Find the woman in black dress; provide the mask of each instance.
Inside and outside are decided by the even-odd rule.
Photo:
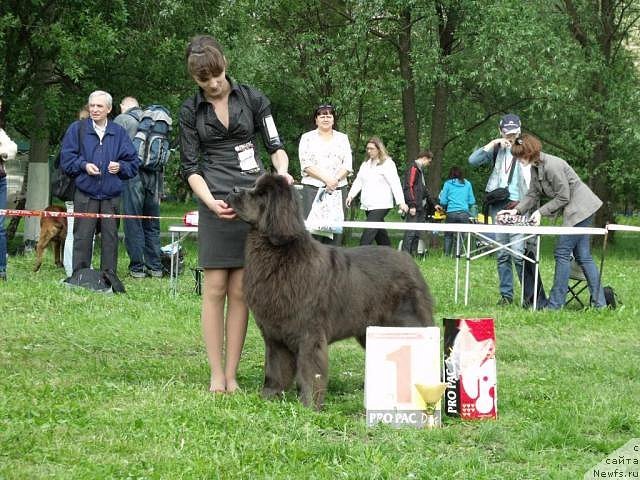
[[[249,86],[239,84],[226,75],[226,59],[218,42],[210,36],[197,36],[192,39],[187,48],[187,65],[189,73],[199,87],[198,92],[183,103],[180,113],[181,147],[181,166],[183,175],[199,200],[199,222],[198,231],[199,263],[204,272],[204,284],[201,320],[208,359],[211,369],[210,392],[232,392],[238,389],[236,373],[247,329],[248,311],[243,299],[242,282],[244,259],[244,248],[248,227],[225,202],[226,195],[235,187],[251,187],[264,169],[259,154],[257,138],[259,133],[278,173],[287,177],[289,182],[294,182],[287,172],[288,161],[270,112],[270,102],[261,92]],[[223,363],[223,347],[226,338],[225,360]],[[227,305],[225,323],[225,301]]]

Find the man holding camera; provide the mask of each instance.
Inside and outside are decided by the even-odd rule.
[[[489,215],[495,223],[499,210],[514,208],[525,195],[528,188],[528,179],[530,175],[511,154],[511,145],[521,133],[521,120],[516,114],[507,114],[501,118],[499,125],[500,136],[473,152],[469,158],[469,163],[475,167],[489,164],[493,164],[492,169],[485,190],[485,204],[489,204],[485,211],[485,215]],[[513,301],[513,278],[512,261],[515,266],[518,277],[522,280],[523,268],[523,259],[511,253],[504,248],[497,251],[497,267],[500,285],[499,284],[500,298],[497,305],[510,305]],[[524,234],[515,234],[495,233],[495,240],[503,245],[514,242],[509,248],[523,255],[525,249]]]

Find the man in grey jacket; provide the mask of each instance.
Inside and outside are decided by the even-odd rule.
[[[163,274],[163,269],[161,261],[159,220],[124,219],[125,246],[130,260],[129,269],[130,275],[134,278],[144,278],[148,275],[152,277],[160,278]],[[150,171],[140,168],[137,176],[127,181],[123,193],[123,209],[125,214],[138,215],[159,216],[160,206],[160,182],[162,173],[158,171]],[[127,132],[132,141],[138,130],[138,126],[143,114],[138,102],[134,97],[124,97],[120,105],[121,114],[116,117],[114,122],[121,125]]]
[[[511,144],[521,132],[521,120],[516,114],[507,114],[501,118],[499,125],[500,136],[473,152],[469,158],[469,163],[476,168],[481,165],[494,164],[485,189],[486,194],[500,188],[508,188],[508,197],[489,205],[488,213],[495,223],[498,211],[514,208],[527,192],[530,175],[529,168],[521,166],[511,154]],[[504,249],[497,251],[497,267],[499,279],[499,290],[500,294],[499,305],[507,305],[512,303],[514,295],[512,261],[519,279],[523,278],[523,258],[513,254]],[[525,249],[524,236],[520,234],[510,234],[500,233],[495,235],[495,240],[503,245],[514,242],[509,248],[523,255]]]

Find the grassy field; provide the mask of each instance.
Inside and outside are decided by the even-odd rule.
[[[50,478],[167,478],[270,478],[385,479],[389,478],[540,479],[581,479],[587,470],[633,437],[640,437],[639,383],[640,345],[637,288],[640,252],[632,235],[620,235],[608,251],[604,279],[615,287],[625,305],[615,311],[567,310],[560,313],[526,311],[516,306],[497,307],[497,283],[494,258],[473,262],[471,302],[467,308],[453,302],[454,262],[435,251],[419,262],[436,298],[437,318],[491,316],[496,318],[499,420],[467,422],[446,418],[444,428],[436,431],[366,427],[363,407],[364,353],[353,340],[331,347],[331,374],[325,410],[319,413],[302,408],[293,395],[279,401],[263,401],[259,395],[262,379],[263,343],[252,321],[240,368],[241,394],[214,396],[207,392],[209,376],[199,324],[199,302],[189,270],[181,277],[178,297],[170,296],[167,279],[134,280],[126,277],[127,255],[121,250],[120,271],[128,291],[124,296],[108,296],[68,289],[58,283],[64,274],[52,265],[50,252],[39,274],[32,274],[33,255],[10,257],[10,281],[0,286],[0,479]],[[542,272],[548,289],[553,278],[552,239],[545,239]],[[187,240],[187,264],[195,265],[195,246]]]

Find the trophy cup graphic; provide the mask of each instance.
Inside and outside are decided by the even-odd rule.
[[[425,403],[425,406],[427,415],[426,428],[431,429],[438,427],[434,415],[436,406],[441,399],[445,391],[446,387],[446,383],[439,383],[430,385],[420,384],[413,384]]]

